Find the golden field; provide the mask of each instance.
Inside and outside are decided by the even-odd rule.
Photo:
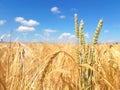
[[[118,44],[110,44],[112,45],[106,44],[99,44],[95,46],[95,62],[93,66],[90,66],[90,57],[91,59],[90,49],[91,45],[87,45],[89,47],[86,52],[88,53],[87,62],[86,64],[79,64],[77,60],[78,60],[77,53],[76,54],[77,49],[77,45],[73,44],[43,44],[37,43],[25,44],[17,42],[9,44],[10,43],[0,43],[0,90],[91,90],[120,90],[120,45]],[[83,75],[81,75],[80,70],[81,72],[81,68],[85,71],[86,71],[87,78],[88,80],[87,87],[84,89],[85,85],[80,82],[86,82],[84,81],[80,81],[83,80]],[[89,70],[93,70],[93,76],[91,82],[93,84],[89,84]],[[81,46],[78,47],[81,49]],[[88,87],[92,87],[91,89]]]

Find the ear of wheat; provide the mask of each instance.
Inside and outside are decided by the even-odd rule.
[[[100,33],[100,31],[102,27],[103,23],[103,19],[102,18],[99,22],[97,27],[93,38],[93,42],[92,42],[94,45],[97,44],[99,35]]]

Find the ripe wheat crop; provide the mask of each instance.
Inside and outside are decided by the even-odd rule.
[[[87,59],[87,63],[84,63],[79,65],[77,62],[77,57],[76,53],[77,45],[73,44],[22,44],[18,42],[12,44],[12,48],[9,47],[9,44],[0,44],[0,90],[81,90],[85,87],[79,83],[78,82],[81,77],[80,70],[82,66],[83,71],[88,71],[86,73],[88,80],[90,79],[89,74],[89,70],[93,70],[94,75],[92,80],[93,84],[92,83],[93,90],[119,90],[120,88],[119,83],[120,85],[120,46],[119,44],[111,45],[104,44],[98,45],[95,46],[95,62],[94,66],[91,67],[88,63],[92,61],[90,61],[91,56],[89,52],[91,52],[89,48],[93,45],[89,45],[89,47],[87,51],[88,53]],[[92,86],[88,85],[87,84],[86,89]]]

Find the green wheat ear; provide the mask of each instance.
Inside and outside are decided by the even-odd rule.
[[[92,42],[94,45],[97,44],[98,39],[100,31],[102,27],[103,23],[103,19],[101,19],[98,24],[97,29],[96,27],[96,31],[93,38],[93,42]]]
[[[81,45],[84,45],[85,44],[84,35],[83,29],[84,23],[82,19],[80,22],[79,32],[79,36]]]
[[[76,14],[74,14],[75,26],[76,37],[79,38],[79,32],[78,19],[78,15]]]

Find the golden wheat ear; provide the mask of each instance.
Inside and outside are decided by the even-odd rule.
[[[97,27],[93,38],[93,42],[92,42],[94,45],[97,44],[99,35],[103,24],[103,19],[100,19],[100,20]]]

